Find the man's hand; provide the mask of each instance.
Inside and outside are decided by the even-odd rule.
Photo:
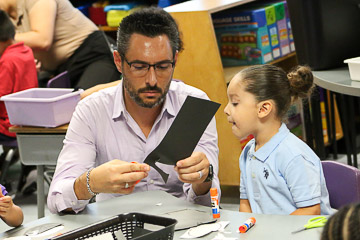
[[[127,194],[131,193],[134,189],[136,182],[148,176],[148,172],[151,168],[146,164],[140,164],[130,163],[115,159],[99,166],[93,169],[90,174],[90,187],[93,192],[98,193],[114,193]],[[80,176],[80,177],[76,179],[74,186],[75,193],[79,200],[88,199],[92,196],[87,192],[86,181],[86,172]]]
[[[194,191],[197,195],[201,195],[206,194],[209,190],[211,186],[211,182],[203,182],[207,177],[209,173],[209,167],[210,163],[205,154],[201,152],[194,152],[191,156],[185,159],[178,161],[175,167],[175,171],[179,174],[179,180],[185,183],[191,183]]]

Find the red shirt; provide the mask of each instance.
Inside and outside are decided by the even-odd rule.
[[[23,42],[20,42],[7,47],[0,58],[0,97],[9,94],[38,86],[37,73],[32,50],[29,47],[25,46]],[[4,102],[0,100],[0,133],[12,137],[16,137],[15,133],[8,132],[8,130],[11,125],[9,121]]]

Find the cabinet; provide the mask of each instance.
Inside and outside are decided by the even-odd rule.
[[[240,142],[232,133],[231,126],[228,122],[224,111],[227,101],[226,85],[237,72],[241,70],[245,66],[227,68],[223,68],[212,22],[211,14],[217,12],[244,4],[254,0],[194,0],[175,5],[165,8],[176,20],[182,33],[182,37],[184,44],[184,51],[180,53],[174,74],[174,78],[180,79],[186,83],[201,89],[207,93],[211,100],[222,104],[216,115],[216,120],[218,133],[219,149],[219,177],[222,185],[230,185],[235,186],[239,185],[240,177],[239,163],[238,161],[241,151]],[[296,57],[294,53],[272,62],[282,67],[286,70],[290,67],[296,65]]]

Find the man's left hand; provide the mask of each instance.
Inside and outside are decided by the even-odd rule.
[[[191,156],[185,159],[178,161],[175,167],[175,171],[179,174],[179,180],[185,183],[191,183],[193,187],[194,192],[198,195],[202,195],[208,192],[211,186],[211,182],[203,182],[207,177],[209,173],[209,167],[210,163],[205,154],[201,152],[194,152]]]

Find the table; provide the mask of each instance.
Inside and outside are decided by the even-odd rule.
[[[329,70],[317,71],[313,71],[314,79],[315,84],[321,87],[330,91],[331,95],[330,99],[333,100],[333,91],[336,97],[340,104],[340,114],[342,118],[344,133],[345,141],[347,149],[348,164],[357,167],[356,137],[356,131],[354,111],[354,97],[360,97],[360,82],[351,80],[349,72],[348,67],[338,68]],[[331,135],[335,136],[335,131],[334,119],[332,119],[332,130],[333,130]],[[334,116],[333,112],[333,104],[331,104],[332,109],[330,110],[332,118]],[[335,137],[333,139],[333,145],[337,146]],[[351,160],[351,152],[353,156],[353,163]]]
[[[320,71],[313,71],[314,79],[315,84],[321,87],[337,93],[348,95],[360,97],[360,81],[355,81],[351,80],[349,72],[348,67],[339,68],[335,69]]]
[[[141,192],[100,202],[89,204],[84,211],[76,215],[53,215],[43,218],[37,220],[15,229],[0,234],[0,239],[7,237],[21,236],[31,227],[46,223],[60,223],[64,224],[64,229],[60,231],[63,233],[101,220],[121,213],[134,212],[156,215],[183,209],[192,209],[208,211],[211,215],[211,208],[193,204],[181,199],[179,199],[163,191],[150,191],[146,192]],[[234,237],[240,239],[274,239],[281,240],[296,239],[303,240],[319,239],[323,228],[311,229],[294,234],[290,233],[300,228],[313,216],[267,215],[244,213],[226,210],[220,210],[221,217],[219,221],[231,221],[224,231],[232,233],[222,233],[228,237]],[[250,217],[255,217],[257,221],[254,227],[244,234],[237,233],[237,228]],[[200,238],[203,239],[212,239],[218,234],[215,232]],[[175,231],[174,239],[179,239],[185,230],[180,231]],[[44,237],[40,238],[32,237],[32,240],[38,240],[46,238]],[[159,207],[159,203],[163,203]]]
[[[38,218],[44,217],[45,200],[44,185],[44,165],[56,165],[58,156],[63,146],[63,142],[68,125],[68,124],[54,128],[34,127],[16,126],[12,126],[9,130],[16,133],[17,139],[21,162],[25,165],[33,165],[37,166],[37,196]]]

